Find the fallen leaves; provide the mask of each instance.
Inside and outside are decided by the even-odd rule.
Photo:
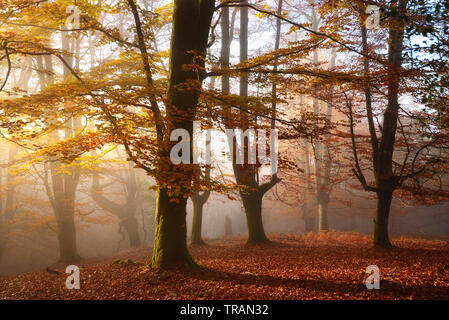
[[[131,249],[120,254],[120,258],[114,257],[101,260],[83,261],[80,275],[81,281],[81,290],[66,290],[65,285],[66,275],[64,265],[57,268],[61,274],[49,273],[45,271],[28,273],[12,277],[0,278],[0,299],[449,299],[449,248],[446,241],[401,238],[393,240],[394,248],[390,250],[373,248],[369,237],[353,233],[328,232],[320,234],[295,235],[271,234],[273,242],[266,244],[246,245],[241,237],[209,241],[209,245],[190,249],[197,263],[202,266],[202,270],[175,270],[169,273],[152,269],[134,261],[149,261],[151,257],[151,248]],[[367,265],[379,266],[381,282],[379,290],[366,290],[365,281],[368,276],[365,272]]]

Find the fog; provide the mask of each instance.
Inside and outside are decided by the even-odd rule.
[[[182,54],[169,55],[173,7],[170,0],[138,1],[138,14],[126,5],[112,9],[114,1],[80,3],[81,20],[68,22],[66,6],[62,1],[28,4],[33,10],[0,4],[2,30],[9,38],[1,39],[0,54],[0,244],[0,277],[44,269],[57,263],[111,256],[139,248],[151,254],[158,223],[156,219],[157,194],[166,195],[158,205],[165,218],[172,213],[186,215],[186,227],[180,218],[176,227],[165,234],[177,240],[174,230],[186,233],[187,243],[191,243],[195,208],[203,208],[199,235],[207,243],[214,240],[247,239],[249,226],[256,225],[262,238],[275,234],[303,234],[325,232],[359,232],[373,237],[376,214],[380,206],[386,216],[387,237],[449,238],[448,166],[448,129],[438,108],[448,110],[447,95],[438,106],[426,106],[417,92],[427,83],[406,68],[422,62],[418,51],[416,60],[403,62],[404,75],[394,81],[383,75],[391,72],[389,64],[383,62],[388,45],[387,28],[370,30],[368,39],[376,58],[365,63],[367,48],[360,49],[362,33],[355,10],[347,7],[345,28],[328,28],[333,32],[345,31],[334,38],[315,35],[323,28],[340,20],[329,10],[318,10],[314,1],[285,3],[276,16],[275,1],[266,1],[272,12],[251,11],[246,26],[239,24],[243,10],[230,7],[227,29],[220,23],[221,13],[213,12],[208,42],[194,46],[205,51],[186,50],[181,44]],[[197,120],[205,129],[214,129],[211,162],[179,171],[166,154],[176,124],[189,133]],[[224,132],[230,128],[274,130],[279,138],[271,144],[263,142],[265,154],[279,154],[276,163],[255,162],[239,166],[230,155],[229,143]],[[391,106],[397,109],[392,132],[384,133],[383,120],[388,123]],[[173,59],[180,56],[192,59],[178,66],[179,77],[173,76]],[[243,159],[249,160],[248,145],[255,141],[248,138],[242,146]],[[392,150],[376,154],[384,136]],[[194,206],[193,199],[206,194],[204,205]],[[406,88],[396,89],[396,99],[392,102],[389,93],[399,83]],[[198,138],[201,152],[206,149],[207,140]],[[50,9],[56,12],[48,19],[41,19]],[[170,83],[178,78],[185,79],[184,83]],[[417,36],[411,35],[408,41],[413,44]],[[134,20],[140,13],[143,24]]]
[[[99,174],[102,185],[107,185],[102,192],[105,197],[119,203],[125,203],[127,193],[123,180],[132,170],[138,182],[139,192],[136,205],[135,216],[138,223],[138,231],[141,242],[139,246],[151,253],[154,237],[154,216],[156,193],[148,188],[155,184],[141,169],[130,169],[128,163],[122,159],[104,159],[106,164],[103,169],[87,171],[81,179],[77,194],[75,222],[76,226],[78,252],[83,259],[106,257],[131,249],[129,236],[125,229],[120,227],[118,218],[114,214],[103,209],[92,199],[92,174]],[[43,183],[32,169],[25,169],[17,163],[13,170],[5,166],[1,169],[3,210],[7,209],[5,205],[7,190],[14,188],[14,201],[12,205],[15,217],[8,228],[8,233],[2,236],[7,240],[0,266],[0,274],[3,276],[44,269],[58,261],[59,255],[55,218],[48,200]],[[390,232],[393,237],[408,236],[429,238],[449,236],[449,201],[430,206],[406,205],[403,201],[395,200],[392,206],[390,225]],[[214,239],[245,239],[247,235],[246,217],[241,201],[229,199],[225,194],[212,193],[203,210],[202,237],[207,242]],[[346,199],[331,199],[328,215],[330,230],[371,234],[376,210],[376,200],[367,198],[360,190],[358,199],[351,194],[346,194]],[[276,194],[280,188],[269,193],[263,203],[263,224],[267,233],[298,234],[315,231],[317,227],[316,204],[310,203],[307,214],[313,216],[314,230],[306,230],[303,208],[304,203],[288,204]],[[193,205],[190,199],[187,206],[187,235],[190,239]],[[232,234],[226,234],[226,217],[230,218]],[[350,199],[352,204],[344,206],[345,201]]]

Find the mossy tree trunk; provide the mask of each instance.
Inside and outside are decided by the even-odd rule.
[[[198,64],[200,71],[204,64],[211,21],[215,6],[215,0],[175,0],[174,5],[170,57],[168,94],[166,131],[164,136],[166,143],[174,129],[186,129],[192,137],[193,123],[203,78],[202,72],[185,67]],[[155,236],[152,263],[154,267],[167,268],[182,264],[195,265],[187,249],[186,224],[186,206],[193,174],[192,169],[187,166],[175,165],[168,158],[167,148],[161,147],[160,153],[161,163],[159,167],[163,168],[165,178],[158,177],[158,192],[155,219]],[[189,89],[185,90],[182,85],[188,85]],[[173,192],[176,187],[178,193]]]
[[[0,197],[0,263],[2,259],[6,248],[8,238],[8,234],[10,231],[11,227],[10,225],[16,211],[15,198],[16,186],[14,182],[14,177],[12,173],[12,170],[9,166],[7,170],[6,185],[6,195],[5,206],[3,206],[2,197]],[[16,144],[12,144],[9,148],[9,158],[8,162],[12,163],[18,152],[18,147]],[[2,176],[0,173],[0,185],[2,181]]]
[[[177,196],[171,196],[167,189],[163,188],[159,188],[156,202],[155,223],[155,235],[152,262],[153,267],[165,269],[181,265],[194,266],[195,264],[188,250],[186,239],[187,234],[186,221],[186,210],[187,198],[180,198]]]

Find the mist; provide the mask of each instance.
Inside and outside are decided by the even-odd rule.
[[[182,299],[345,299],[349,296],[362,299],[401,297],[433,297],[430,288],[447,299],[447,244],[449,240],[449,39],[447,27],[448,7],[444,1],[373,1],[301,1],[127,0],[35,1],[0,1],[0,298],[19,297],[29,298]],[[358,288],[361,270],[374,266],[389,272],[397,267],[394,256],[400,266],[410,264],[410,270],[398,273],[389,291],[373,296]],[[81,267],[94,291],[72,291],[61,280],[67,266]],[[429,279],[420,279],[415,268],[429,256]],[[33,278],[37,290],[20,290],[24,276]],[[175,279],[184,279],[189,290],[180,290]],[[100,284],[109,271],[112,284]],[[136,287],[135,296],[125,288]],[[144,283],[157,283],[148,290]]]

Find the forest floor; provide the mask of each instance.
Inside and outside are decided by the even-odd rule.
[[[408,238],[393,238],[394,249],[373,248],[371,238],[355,233],[329,232],[320,234],[293,235],[289,234],[270,234],[271,243],[262,245],[246,245],[244,237],[210,240],[207,246],[189,248],[195,260],[203,270],[179,270],[168,273],[161,273],[144,265],[151,257],[151,248],[138,248],[124,251],[114,257],[90,259],[80,262],[80,290],[68,290],[65,286],[67,276],[64,265],[55,265],[49,270],[26,273],[15,276],[0,278],[0,299],[449,299],[449,239],[436,240]],[[368,276],[365,272],[368,265],[377,265],[380,270],[380,290],[368,290],[364,283]]]

